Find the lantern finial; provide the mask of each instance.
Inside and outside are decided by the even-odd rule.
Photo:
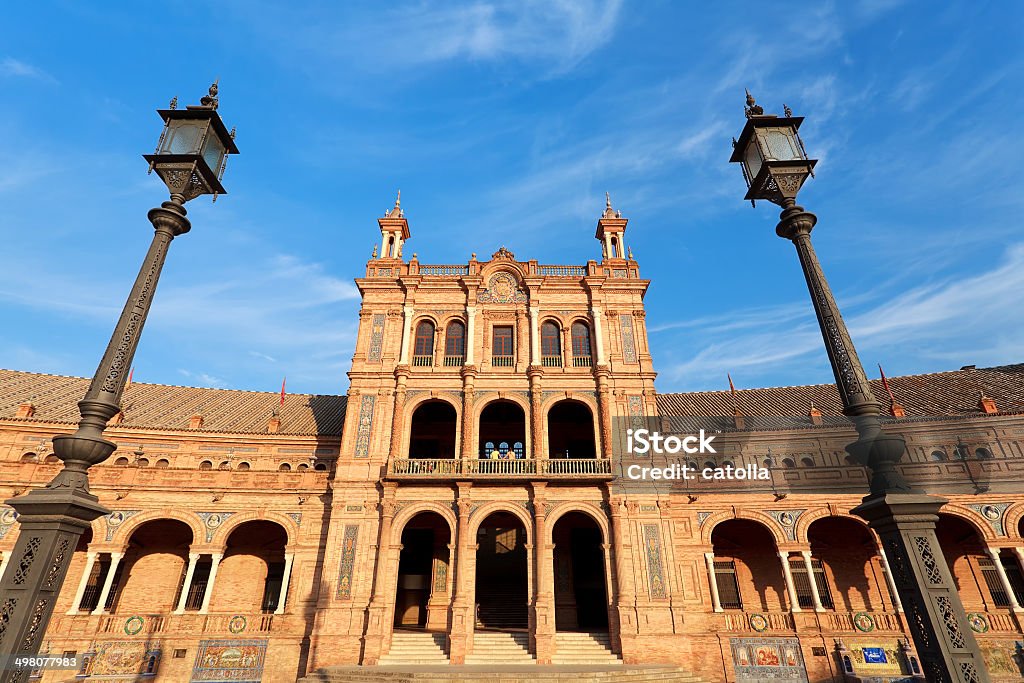
[[[785,104],[783,104],[783,108],[784,116],[788,118],[792,117],[792,110]]]
[[[219,76],[210,87],[207,96],[202,97],[200,100],[200,106],[216,110],[219,106],[218,91]]]
[[[756,104],[754,97],[750,93],[748,89],[745,89],[746,97],[745,115],[748,119],[752,116],[760,116],[764,115],[764,111],[762,107]]]

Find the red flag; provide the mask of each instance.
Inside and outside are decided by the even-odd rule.
[[[285,395],[286,377],[282,379],[282,384],[280,396],[280,406],[283,407],[285,400]]]
[[[133,366],[130,370],[129,375],[126,382],[125,389],[126,390],[130,388],[132,384],[134,370]]]
[[[889,385],[881,365],[878,365],[879,369],[882,383],[892,402],[895,403],[896,401],[892,391]]]

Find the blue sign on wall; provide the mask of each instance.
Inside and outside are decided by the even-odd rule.
[[[887,657],[884,648],[874,648],[866,647],[862,649],[865,663],[870,664],[883,664],[887,663]]]

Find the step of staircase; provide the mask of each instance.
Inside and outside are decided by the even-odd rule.
[[[420,631],[409,631],[395,630],[392,635],[390,651],[379,659],[379,665],[415,665],[448,664],[448,654],[446,649],[447,639],[444,633]]]
[[[563,665],[557,666],[526,666],[521,665],[496,668],[477,666],[443,666],[417,667],[415,671],[393,667],[328,667],[301,679],[296,683],[499,683],[526,683],[536,681],[556,683],[704,683],[703,679],[675,667],[658,665],[644,666],[629,665],[611,670],[590,667]]]
[[[611,649],[609,633],[605,632],[557,632],[555,636],[555,653],[552,658],[552,664],[575,664],[620,666],[623,662]]]
[[[529,634],[524,632],[493,631],[479,630],[474,633],[473,652],[466,657],[466,665],[495,665],[518,664],[531,664],[535,662],[533,655],[529,651]]]

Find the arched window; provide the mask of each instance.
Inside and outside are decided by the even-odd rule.
[[[128,458],[124,457],[121,457],[117,458],[114,464],[117,466],[126,466],[130,463],[129,462]]]
[[[620,251],[618,247],[618,242],[617,237],[613,236],[610,239],[611,249],[611,253],[608,255],[612,258],[617,258],[621,257]]]
[[[550,321],[544,323],[541,328],[541,345],[542,365],[548,367],[559,367],[562,365],[561,352],[561,334],[558,325]]]
[[[213,466],[212,462],[208,460],[205,460],[200,463],[199,468],[201,470],[212,470]]]
[[[45,457],[44,462],[48,464],[54,464],[60,462],[60,458],[54,454],[50,454]]]
[[[433,363],[433,354],[435,334],[435,327],[432,321],[424,320],[417,325],[414,343],[413,358],[413,366],[431,366]]]
[[[782,462],[785,467],[788,468],[795,468],[796,464],[794,460],[790,458],[784,458]]]
[[[395,255],[394,250],[395,252],[395,241],[394,236],[389,236],[387,246],[383,255],[382,253],[382,257],[394,257]]]
[[[772,458],[765,458],[763,461],[763,467],[771,469],[774,465]]]
[[[993,458],[992,452],[988,449],[983,447],[978,447],[975,452],[976,456],[980,459],[988,459]]]
[[[515,459],[524,459],[525,455],[524,443],[517,441],[513,445],[513,451]]]
[[[947,460],[947,456],[945,452],[937,449],[932,451],[930,455],[930,459],[934,461],[943,461]]]
[[[307,470],[309,469],[309,465],[305,463],[301,463],[297,466],[297,470]]]
[[[281,463],[279,467],[279,471],[291,471],[291,465],[288,463]]]
[[[165,459],[159,459],[154,467],[159,468],[169,468],[169,464],[170,466],[169,460]]]
[[[710,461],[705,461],[704,466],[704,468],[708,469],[718,469],[718,468],[717,464],[712,461],[708,460]]]
[[[805,467],[814,467],[814,463],[813,459],[808,457],[804,457],[801,461],[801,465]]]
[[[577,322],[572,325],[571,330],[573,361],[574,367],[588,367],[592,365],[591,351],[590,332],[589,326],[585,323],[581,322]]]
[[[146,458],[142,457],[137,460],[136,463],[138,467],[147,467],[150,465],[150,461]]]
[[[238,464],[237,470],[242,471],[248,471],[252,468],[248,462],[242,462]]]
[[[220,463],[219,468],[219,469],[223,470],[227,470],[230,469],[230,462],[226,460]]]
[[[461,366],[464,362],[466,338],[465,325],[460,321],[456,320],[449,323],[446,331],[445,344],[445,366]]]
[[[32,452],[26,452],[21,458],[21,462],[30,462],[35,461],[36,457],[36,453]]]
[[[319,471],[327,471],[327,465],[323,463],[318,463],[314,466],[314,470]]]

